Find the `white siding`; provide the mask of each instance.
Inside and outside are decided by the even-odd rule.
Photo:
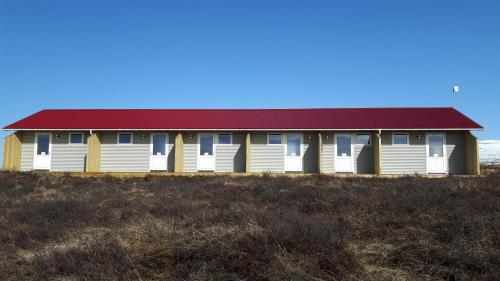
[[[183,164],[184,172],[197,172],[197,153],[198,155],[197,146],[197,136],[194,132],[189,134],[185,134],[183,135],[184,139],[184,162]],[[191,137],[193,138],[189,138],[189,135],[193,136]]]
[[[315,133],[304,133],[304,146],[303,165],[303,169],[304,173],[318,173],[318,135]]]
[[[29,171],[33,169],[34,153],[34,132],[23,132],[21,142],[22,140],[21,149],[21,163],[20,170],[23,171]]]
[[[265,172],[284,173],[284,145],[267,145],[267,135],[264,133],[257,133],[251,135],[251,157],[250,172]]]
[[[169,145],[168,143],[167,170],[169,172],[174,172],[175,170],[175,141],[176,133],[174,132],[169,132],[168,135]]]
[[[267,172],[284,173],[284,147],[282,146],[252,145],[251,152],[251,172]]]
[[[215,153],[215,172],[245,172],[245,163],[246,165],[245,156],[246,153],[245,148],[245,134],[232,133],[232,145],[220,145],[216,144]]]
[[[426,173],[426,155],[425,136],[425,132],[411,132],[409,135],[409,145],[392,145],[392,132],[382,132],[381,159],[381,170],[382,174],[405,174]],[[421,136],[419,140],[417,134]]]
[[[133,133],[133,145],[117,145],[117,136],[118,132],[102,132],[101,157],[100,167],[102,172],[149,172],[150,146],[150,139],[148,133],[136,132]],[[144,134],[144,138],[140,135]]]
[[[52,134],[52,148],[51,167],[51,171],[70,171],[81,172],[85,170],[85,163],[87,151],[87,146],[86,142],[88,135],[84,133],[84,144],[69,144],[69,132],[56,132]],[[60,137],[56,137],[57,134]]]
[[[215,172],[234,172],[234,168],[235,162],[234,160],[237,152],[239,148],[239,145],[216,145],[216,150],[215,148],[216,153],[215,162]]]
[[[365,174],[369,174],[374,173],[374,164],[373,149],[372,145],[365,145],[353,144],[354,166],[354,173]],[[355,142],[355,138],[354,139]]]
[[[354,165],[353,173],[373,173],[374,170],[373,165],[373,149],[371,145],[359,145],[355,144],[356,138],[356,134],[352,133],[352,136],[353,149],[352,153],[353,157],[353,167]],[[334,150],[334,133],[322,133],[323,140],[322,143],[323,150],[322,151],[322,173],[334,173],[334,161],[335,157]],[[347,132],[347,134],[351,134],[351,133]]]
[[[134,145],[116,145],[117,132],[103,132],[101,148],[101,172],[149,172],[150,141],[149,133],[134,132]],[[392,145],[392,132],[382,132],[381,167],[383,174],[403,174],[426,173],[426,157],[425,132],[411,132],[409,136],[410,144],[406,146]],[[68,132],[52,132],[52,148],[51,171],[84,171],[87,149],[86,140],[89,134],[85,132],[85,145],[68,145]],[[267,133],[252,133],[251,159],[250,172],[267,172],[284,173],[284,145],[267,145]],[[215,152],[215,172],[245,172],[245,134],[233,134],[233,145],[216,145]],[[447,171],[451,174],[465,174],[465,141],[463,132],[448,132],[446,136]],[[373,173],[373,146],[353,145],[354,173]],[[317,172],[317,135],[304,133],[304,172]],[[197,172],[197,138],[196,133],[191,133],[192,139],[187,132],[184,136],[184,172]],[[33,169],[34,147],[34,132],[23,132],[21,148],[21,171],[28,171]],[[322,172],[331,174],[334,170],[334,140],[333,133],[324,133],[322,149]],[[173,172],[174,154],[174,135],[169,134],[168,156],[169,162],[168,169]],[[61,135],[57,139],[56,134]],[[417,135],[421,136],[420,140]]]
[[[334,171],[334,140],[333,133],[322,133],[322,139],[323,137],[322,146],[323,146],[322,153],[322,173],[333,173]]]
[[[450,174],[465,174],[465,137],[463,132],[458,132],[454,133],[446,133],[446,154],[448,163],[447,167]]]

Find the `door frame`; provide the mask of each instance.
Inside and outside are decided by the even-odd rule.
[[[166,167],[165,171],[168,171],[168,158],[169,152],[168,148],[169,142],[169,135],[168,133],[156,132],[150,134],[150,140],[149,167],[150,171],[160,171],[162,170],[151,169],[153,168],[152,165],[151,157],[156,155],[153,155],[153,137],[156,135],[164,135],[165,137],[165,155],[164,155],[166,163]]]
[[[304,145],[304,134],[299,132],[294,132],[292,133],[285,133],[284,144],[284,151],[285,163],[284,168],[285,172],[303,172],[304,168],[303,169]],[[300,169],[298,170],[289,170],[287,169],[288,145],[288,136],[291,135],[296,135],[300,136]]]
[[[333,161],[334,167],[334,172],[345,173],[354,173],[354,145],[353,138],[355,138],[352,133],[334,133],[334,157]],[[338,167],[337,162],[338,164],[337,157],[338,159],[337,152],[338,147],[337,140],[337,136],[339,136],[342,135],[350,136],[351,142],[350,146],[351,154],[350,159],[351,157],[350,166],[350,170],[348,171],[337,171]]]
[[[446,133],[442,132],[426,132],[425,135],[425,143],[426,151],[425,149],[426,165],[426,173],[429,174],[448,174],[449,169],[448,168],[448,164],[446,146]],[[441,135],[443,138],[443,172],[429,172],[429,157],[429,151],[430,145],[429,147],[428,137],[431,135]]]
[[[216,150],[215,139],[216,133],[198,133],[197,136],[197,171],[214,171],[215,173],[215,164]],[[200,156],[201,144],[200,140],[202,135],[211,135],[212,137],[212,162],[213,169],[209,170],[206,170],[200,169]]]
[[[51,170],[52,150],[52,133],[50,132],[37,132],[35,133],[34,142],[34,147],[33,166],[33,170],[46,170],[44,169],[38,169],[36,166],[37,159],[38,141],[38,136],[41,135],[49,135],[49,163],[48,167],[49,172]]]

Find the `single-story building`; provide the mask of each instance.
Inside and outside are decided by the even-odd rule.
[[[282,173],[301,173],[404,174],[479,174],[478,140],[470,131],[483,130],[481,126],[454,108],[312,108],[308,109],[109,109],[43,110],[5,127],[14,132],[5,139],[3,166],[4,170],[27,171],[36,170],[94,172],[140,172],[161,171],[165,172]]]

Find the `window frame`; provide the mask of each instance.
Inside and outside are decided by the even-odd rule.
[[[395,146],[409,146],[410,144],[410,135],[409,133],[401,132],[394,132],[393,134],[392,132],[392,136],[391,140],[392,142],[391,144]],[[394,140],[394,137],[397,135],[406,135],[406,143],[404,144],[396,144]]]
[[[159,155],[164,157],[168,156],[169,152],[169,141],[170,143],[169,135],[168,133],[164,133],[161,132],[157,133],[151,133],[150,136],[150,156],[159,156],[155,154],[153,154],[154,150],[154,136],[161,135],[165,136],[165,154],[163,155]]]
[[[197,155],[198,160],[198,164],[199,162],[200,156],[209,156],[214,157],[214,162],[215,160],[216,149],[216,145],[215,141],[219,139],[214,137],[218,134],[212,133],[198,133],[197,136],[197,151],[198,157]],[[201,140],[203,136],[207,136],[210,135],[212,136],[212,154],[204,155],[201,154]]]
[[[441,157],[443,158],[447,157],[446,150],[446,135],[445,133],[437,132],[436,133],[432,132],[430,133],[426,133],[425,135],[426,153],[426,157],[434,157],[429,155],[431,145],[429,141],[429,137],[433,135],[438,135],[442,137],[442,142],[443,142],[441,147],[442,151],[442,155],[437,157]]]
[[[133,142],[134,137],[132,132],[119,132],[121,133],[117,133],[117,145],[122,146],[129,146],[133,145],[134,141]],[[131,143],[120,143],[120,135],[124,135],[125,134],[129,134],[131,135],[130,142]]]
[[[68,145],[83,145],[84,143],[84,133],[78,132],[72,132],[68,134]],[[71,140],[71,136],[74,135],[81,135],[81,142],[79,143],[72,143]]]
[[[227,146],[231,146],[233,143],[233,137],[232,133],[217,133],[217,145]],[[229,135],[229,143],[227,143],[221,144],[220,141],[219,137],[222,135]]]
[[[267,139],[266,144],[272,146],[276,146],[285,145],[284,142],[283,137],[283,133],[268,133],[267,135]],[[278,144],[271,144],[270,141],[270,136],[273,135],[280,135],[280,143]]]
[[[353,165],[354,157],[354,146],[357,144],[355,143],[356,139],[355,134],[348,133],[344,133],[340,132],[341,133],[335,133],[334,136],[334,156],[335,158],[344,157],[351,157],[351,162]],[[338,155],[339,151],[339,146],[338,137],[341,136],[349,136],[350,138],[350,145],[349,147],[350,151],[350,155],[342,156],[344,155]],[[353,140],[353,136],[354,138],[354,143]]]
[[[373,142],[372,135],[373,134],[367,133],[357,133],[359,134],[355,134],[355,145],[362,145],[371,146]],[[360,144],[362,143],[358,144],[357,137],[361,135],[365,135],[369,136],[369,143],[367,144]]]
[[[293,155],[288,155],[288,139],[289,135],[295,135],[299,136],[300,143],[299,144],[299,151],[300,155],[295,155],[295,156],[303,158],[304,156],[304,134],[302,133],[289,132],[282,135],[285,137],[282,137],[282,144],[285,148],[285,156],[291,156]]]
[[[41,135],[48,135],[49,137],[48,154],[44,154],[43,156],[47,156],[51,157],[52,155],[52,133],[50,132],[37,132],[35,133],[34,146],[34,157],[41,156],[42,156],[42,154],[38,154],[38,136]]]

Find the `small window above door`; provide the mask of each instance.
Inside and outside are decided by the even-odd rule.
[[[282,135],[279,133],[271,133],[269,134],[268,135],[268,141],[267,143],[271,145],[277,145],[282,144]]]
[[[371,135],[369,134],[357,134],[356,137],[356,144],[363,145],[371,145]]]
[[[118,146],[119,145],[129,145],[133,144],[133,137],[132,133],[119,133],[117,139]]]
[[[232,143],[232,134],[228,133],[221,133],[223,134],[218,134],[218,144],[223,145],[231,145]]]
[[[393,136],[393,145],[408,145],[409,143],[409,137],[407,133],[394,133]]]
[[[69,136],[69,144],[83,144],[84,142],[83,134],[81,133],[70,133]]]

